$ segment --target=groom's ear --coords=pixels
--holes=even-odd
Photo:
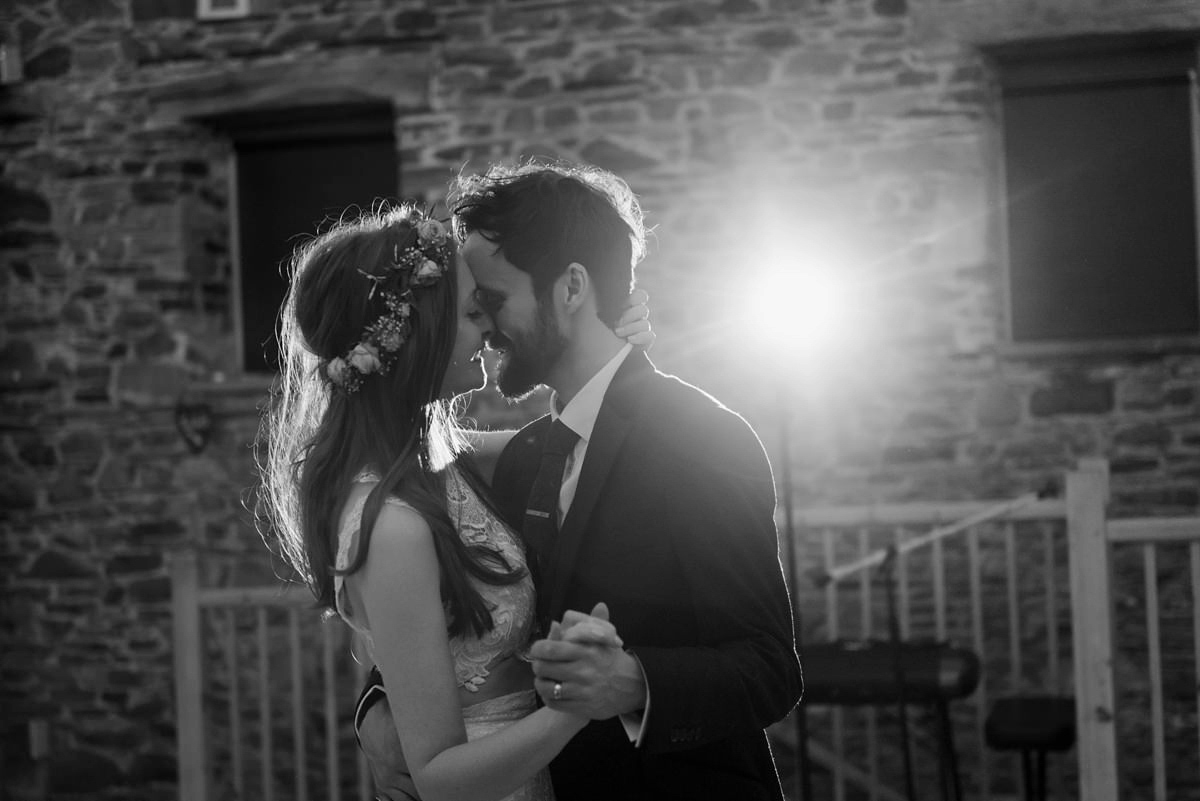
[[[566,268],[560,280],[565,291],[565,307],[568,314],[573,314],[583,306],[590,294],[590,275],[584,266],[576,262],[571,262]]]

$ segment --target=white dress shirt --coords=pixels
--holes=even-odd
[[[557,522],[560,528],[578,488],[579,477],[588,446],[603,400],[615,374],[632,349],[632,345],[627,344],[588,381],[562,410],[558,411],[558,398],[556,393],[551,396],[550,412],[552,420],[559,420],[580,437],[566,462],[559,498]]]
[[[560,412],[556,393],[551,396],[550,413],[553,420],[559,420],[580,437],[567,460],[559,496],[558,510],[558,524],[560,528],[575,496],[583,463],[602,402],[616,373],[634,347],[628,343],[590,379]],[[638,713],[622,714],[620,719],[630,740],[637,746],[641,745],[650,711],[649,687],[647,682],[645,709]],[[586,613],[591,610],[578,610]]]

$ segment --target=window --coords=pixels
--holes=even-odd
[[[1014,344],[1145,343],[1196,337],[1200,332],[1196,160],[1196,38],[1190,34],[1091,37],[1007,45],[989,50],[998,68],[1002,94],[1003,177],[1009,338]]]
[[[235,309],[243,369],[248,372],[275,371],[278,353],[274,335],[280,307],[287,290],[287,263],[298,244],[354,205],[369,210],[377,200],[395,198],[399,193],[399,171],[391,103],[362,104],[307,107],[239,113],[207,120],[233,140],[236,159],[236,242]]]

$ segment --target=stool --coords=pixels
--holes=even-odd
[[[1046,753],[1069,750],[1075,743],[1075,704],[1073,698],[1058,696],[1016,696],[996,700],[985,722],[984,730],[987,746],[997,750],[1020,750],[1022,760],[1022,772],[1025,801],[1045,801],[1047,792],[1046,771]]]

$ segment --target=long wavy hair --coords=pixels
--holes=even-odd
[[[412,289],[411,332],[388,372],[365,375],[357,391],[349,392],[329,380],[326,366],[361,342],[366,328],[386,312],[383,292],[372,292],[395,256],[417,243],[416,225],[426,218],[416,206],[381,207],[340,221],[299,248],[291,260],[290,285],[279,320],[280,373],[262,417],[255,453],[261,479],[255,512],[264,541],[293,567],[324,611],[335,612],[334,575],[355,573],[366,561],[373,527],[386,498],[398,496],[419,512],[431,529],[439,563],[442,599],[448,614],[450,636],[485,633],[494,625],[489,607],[467,577],[493,584],[512,584],[525,574],[492,548],[464,545],[447,512],[445,470],[464,451],[454,401],[441,397],[441,388],[453,351],[457,328],[457,278],[453,261],[435,284]],[[356,555],[344,571],[335,570],[339,521],[356,476],[365,469],[381,476],[365,502]],[[463,465],[461,471],[478,492],[483,490],[479,476]]]

